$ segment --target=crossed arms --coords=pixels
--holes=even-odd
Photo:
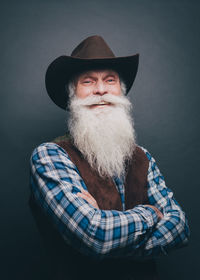
[[[157,166],[155,161],[148,152],[144,150],[149,160],[148,181],[148,194],[150,205],[138,205],[132,209],[126,211],[106,210],[102,210],[98,209],[98,205],[93,204],[79,193],[88,194],[82,190],[88,190],[80,175],[76,167],[72,162],[64,150],[56,144],[52,143],[44,143],[34,150],[31,159],[31,190],[37,202],[47,214],[65,240],[84,254],[98,258],[113,257],[129,257],[134,258],[155,257],[163,254],[167,254],[171,249],[183,246],[188,242],[189,230],[185,214],[174,198],[171,190],[166,187],[164,180]],[[117,187],[122,197],[123,195],[123,185]]]

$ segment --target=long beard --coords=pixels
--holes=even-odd
[[[107,94],[103,96],[94,96],[81,99],[74,96],[72,99],[69,107],[70,111],[70,116],[68,122],[68,126],[70,134],[71,135],[75,145],[83,155],[93,169],[94,168],[103,177],[112,177],[114,176],[121,177],[125,175],[125,163],[131,159],[136,145],[135,142],[135,134],[133,125],[133,121],[130,114],[131,104],[127,98],[123,96],[114,96],[110,94]],[[109,102],[112,106],[99,107],[91,109],[87,106],[98,103],[102,101]]]

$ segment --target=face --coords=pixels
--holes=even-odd
[[[120,96],[121,94],[121,90],[120,81],[118,73],[113,70],[93,70],[91,71],[87,71],[82,73],[77,77],[76,82],[76,96],[79,98],[83,99],[87,97],[96,95],[101,96],[105,95],[106,94],[112,94],[116,96]],[[91,108],[98,107],[102,107],[109,106],[111,105],[107,102],[101,102],[100,104],[96,104],[91,106]]]

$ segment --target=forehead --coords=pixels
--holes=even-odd
[[[85,71],[81,73],[78,75],[77,76],[77,80],[88,77],[99,77],[114,76],[119,77],[118,73],[115,71],[111,69],[94,69],[96,70],[91,70]]]

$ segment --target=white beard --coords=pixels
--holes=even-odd
[[[94,96],[81,99],[74,96],[72,98],[69,106],[70,114],[68,125],[69,131],[75,145],[83,155],[93,169],[94,168],[103,177],[111,177],[115,176],[120,177],[125,175],[125,163],[131,159],[136,145],[135,140],[135,135],[132,118],[130,113],[131,105],[130,101],[124,96],[115,96],[111,94],[106,94],[102,96]],[[112,106],[105,106],[101,108],[89,108],[88,105],[100,103],[98,102],[103,101],[112,103]]]

